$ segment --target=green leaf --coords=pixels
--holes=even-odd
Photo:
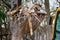
[[[0,8],[0,19],[5,20],[6,17],[7,19],[7,16],[5,12],[4,14],[4,9],[2,8]]]

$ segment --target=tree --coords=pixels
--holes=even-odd
[[[7,35],[3,33],[6,33],[6,32],[2,32],[6,30],[5,28],[6,28],[6,23],[5,23],[6,22],[7,15],[4,13],[4,10],[3,7],[0,7],[0,40],[2,40],[2,38],[3,36],[2,35]],[[4,24],[4,25],[3,24]],[[4,27],[3,27],[4,26]],[[5,37],[6,37],[6,36]]]
[[[49,0],[45,0],[45,9],[49,16],[50,10]]]
[[[20,6],[22,1],[23,0],[18,0],[18,6]]]
[[[50,5],[49,5],[49,0],[45,0],[45,9],[48,15],[48,17],[47,17],[47,24],[48,24],[47,29],[48,29],[47,33],[48,33],[47,36],[49,38],[47,40],[51,40],[51,28],[49,24],[49,20],[50,20]],[[49,35],[48,35],[49,34]]]

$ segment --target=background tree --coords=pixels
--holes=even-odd
[[[7,16],[5,12],[4,13],[4,8],[2,7],[0,7],[0,40],[1,40],[3,39],[3,35],[6,35],[5,37],[8,35],[4,34],[7,32],[6,29],[6,20]]]
[[[48,39],[46,40],[52,40],[51,37],[51,27],[49,23],[50,17],[50,7],[49,0],[45,0],[45,11],[46,11],[48,15],[47,22],[48,26],[47,27],[48,32],[47,30],[47,35]]]

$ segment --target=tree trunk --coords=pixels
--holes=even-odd
[[[49,2],[49,0],[45,0],[45,9],[49,16],[50,11]]]
[[[21,5],[21,1],[23,0],[18,0],[18,5],[19,7]]]
[[[45,9],[48,15],[47,20],[48,18],[47,22],[47,26],[48,24],[47,28],[48,32],[47,30],[47,40],[52,40],[51,37],[51,28],[49,24],[50,16],[50,11],[49,0],[45,0]]]

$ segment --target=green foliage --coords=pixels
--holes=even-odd
[[[7,16],[5,12],[4,14],[4,10],[1,6],[0,8],[0,20],[5,20],[6,17],[7,19]]]

